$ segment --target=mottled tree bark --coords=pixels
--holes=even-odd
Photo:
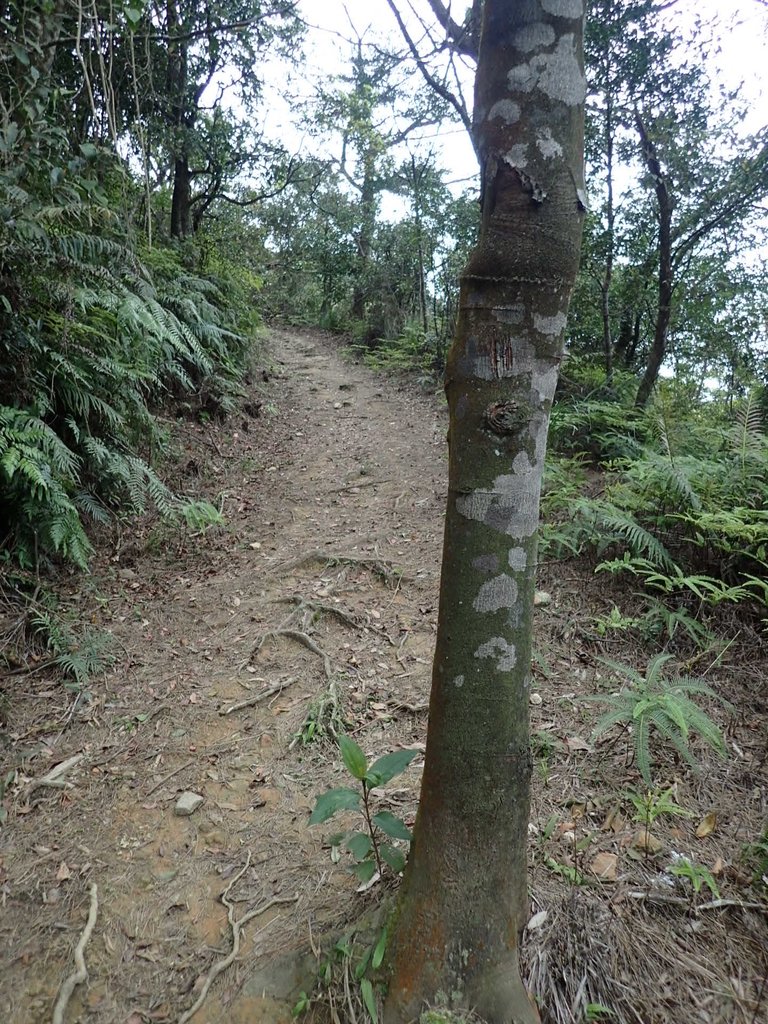
[[[528,726],[532,616],[540,490],[549,418],[561,358],[567,311],[578,266],[583,209],[583,0],[485,0],[475,92],[474,134],[482,160],[482,222],[480,238],[463,276],[457,333],[448,359],[446,387],[450,416],[450,465],[437,646],[434,665],[425,769],[412,851],[392,929],[390,952],[391,980],[384,1013],[387,1024],[412,1022],[427,1003],[474,1010],[491,1024],[531,1024],[539,1018],[523,987],[518,968],[518,940],[528,913],[526,861],[531,763]]]

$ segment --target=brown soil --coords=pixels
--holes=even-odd
[[[182,537],[156,522],[104,545],[87,585],[70,584],[68,602],[83,618],[114,633],[117,661],[83,701],[42,670],[8,678],[9,718],[3,733],[3,771],[17,770],[6,799],[8,818],[0,833],[0,1019],[15,1024],[49,1021],[61,982],[75,969],[73,952],[86,923],[92,885],[97,886],[97,922],[85,952],[89,983],[76,987],[63,1020],[102,1024],[179,1021],[196,1000],[212,966],[233,948],[224,895],[235,919],[264,907],[244,928],[238,957],[213,982],[194,1024],[286,1022],[299,991],[310,986],[329,943],[376,907],[395,884],[391,878],[360,894],[345,862],[334,864],[323,841],[333,827],[306,827],[316,794],[347,781],[330,733],[341,724],[371,756],[424,743],[447,465],[443,406],[406,380],[394,382],[341,358],[334,341],[318,333],[272,331],[271,356],[277,377],[250,397],[251,416],[221,424],[170,423],[183,488],[221,505],[227,527]],[[587,1003],[603,1003],[621,1023],[768,1021],[766,905],[742,858],[743,846],[755,840],[766,818],[766,684],[760,663],[735,644],[706,678],[740,709],[731,717],[716,706],[708,709],[728,731],[731,757],[719,763],[694,744],[704,768],[695,775],[663,748],[654,752],[659,775],[691,817],[664,816],[651,829],[662,845],[658,854],[637,853],[627,788],[643,788],[616,733],[595,748],[588,740],[597,711],[574,698],[594,691],[601,653],[644,665],[643,653],[605,644],[594,630],[595,615],[609,611],[614,600],[596,588],[589,565],[543,566],[538,584],[552,596],[537,612],[537,685],[531,706],[537,767],[531,828],[533,925],[527,939],[527,972],[551,1022],[583,1021]],[[386,790],[382,805],[412,822],[420,773],[420,758]],[[676,851],[711,869],[723,904],[667,873]],[[174,815],[175,800],[186,790],[205,798],[190,818]],[[75,754],[83,757],[53,787],[34,784]],[[268,699],[226,714],[229,708],[280,684]]]

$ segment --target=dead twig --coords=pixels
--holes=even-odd
[[[61,762],[53,768],[44,776],[38,779],[32,780],[24,789],[22,795],[26,800],[39,788],[47,787],[52,788],[63,788],[70,784],[65,782],[63,776],[83,760],[85,755],[83,753],[79,753]]]
[[[297,681],[300,677],[294,676],[287,679],[270,687],[258,694],[228,707],[219,709],[219,715],[225,716],[255,705],[280,692]]]
[[[73,973],[69,975],[63,984],[53,1011],[52,1024],[63,1024],[64,1013],[75,988],[87,980],[88,974],[84,956],[84,950],[91,937],[96,922],[98,911],[98,892],[96,883],[90,886],[90,907],[87,922],[75,949],[74,954],[76,969]]]
[[[232,934],[232,947],[229,954],[211,966],[195,1003],[179,1017],[178,1024],[185,1024],[196,1014],[203,1004],[215,979],[233,963],[239,953],[242,929],[252,919],[263,914],[274,906],[295,903],[300,899],[298,893],[291,897],[274,897],[261,906],[249,911],[236,921],[234,914],[234,907],[228,897],[234,885],[242,876],[250,865],[250,852],[249,850],[244,866],[232,879],[222,894],[221,901],[227,909],[227,916]]]
[[[189,760],[171,771],[152,786],[145,795],[144,799],[146,799],[153,794],[164,785],[172,778],[186,769],[196,764],[196,760]]]
[[[353,482],[343,486],[330,489],[323,492],[326,494],[335,494],[345,492],[357,488],[361,488],[375,486],[383,483],[390,482],[392,477],[380,478],[362,481]]]
[[[652,903],[683,906],[691,910],[695,914],[700,912],[727,908],[731,907],[746,910],[754,910],[768,914],[768,907],[765,903],[753,902],[745,902],[740,900],[719,898],[697,906],[691,906],[691,899],[666,893],[656,892],[648,890],[627,891],[626,896],[631,899]]]

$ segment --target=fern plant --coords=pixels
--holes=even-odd
[[[47,649],[51,652],[53,663],[61,669],[65,676],[71,678],[73,687],[81,692],[94,675],[105,670],[114,660],[110,650],[112,639],[106,632],[91,630],[74,631],[63,618],[46,609],[39,609],[32,617],[31,623],[35,633],[42,639]]]
[[[188,271],[179,253],[156,248],[141,255],[120,229],[100,179],[122,175],[118,161],[88,145],[72,157],[68,140],[41,115],[40,124],[8,127],[0,140],[0,252],[0,503],[4,542],[20,565],[30,567],[55,556],[85,568],[90,556],[88,521],[103,521],[113,514],[134,514],[152,506],[164,517],[212,522],[211,508],[180,500],[164,485],[151,459],[162,446],[153,407],[169,396],[186,395],[210,411],[231,410],[237,397],[247,341],[232,330],[225,313],[226,301],[218,285]],[[40,135],[34,152],[28,145],[32,127]]]
[[[592,735],[595,740],[620,724],[626,732],[631,730],[635,762],[645,784],[652,786],[651,743],[658,737],[671,744],[688,764],[695,768],[696,761],[690,747],[691,735],[696,734],[720,757],[726,757],[726,745],[721,731],[712,719],[695,701],[694,696],[705,696],[717,701],[730,710],[732,706],[701,680],[684,677],[670,680],[663,675],[663,668],[672,657],[667,654],[657,654],[648,664],[644,676],[630,666],[605,659],[600,660],[628,683],[615,693],[587,696],[585,700],[606,705],[607,709],[594,726]]]

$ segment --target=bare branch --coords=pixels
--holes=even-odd
[[[472,141],[474,146],[474,142],[471,117],[463,100],[459,98],[430,72],[420,54],[401,16],[394,0],[386,0],[398,24],[401,33],[422,75],[429,86],[456,111]]]

